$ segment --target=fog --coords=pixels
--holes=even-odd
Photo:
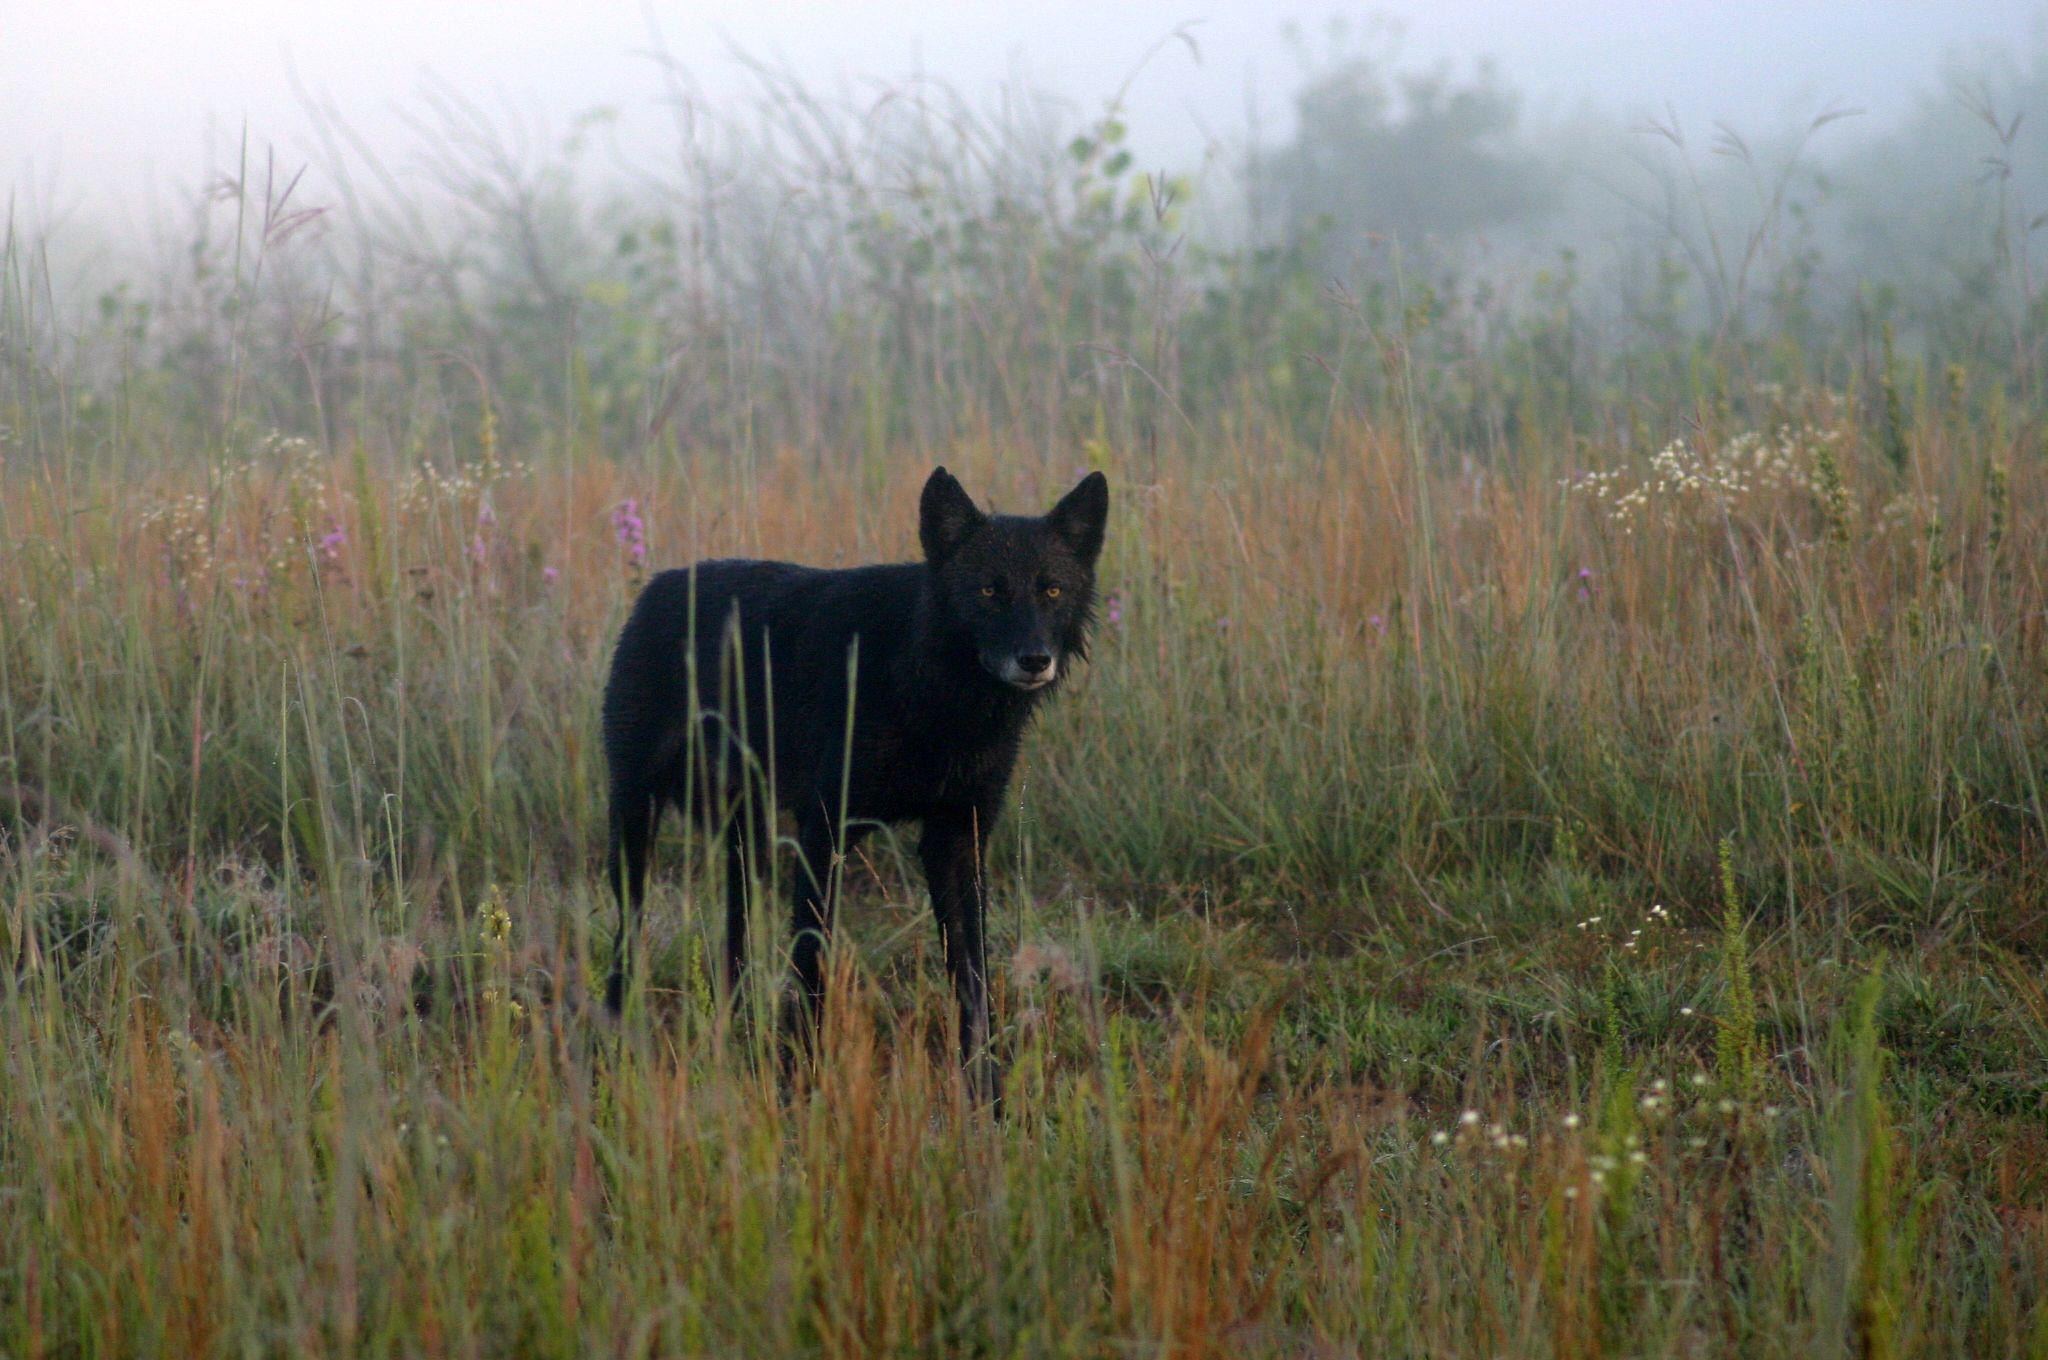
[[[1981,379],[2030,410],[2048,373],[2048,308],[2032,246],[2048,222],[2048,35],[2036,0],[1955,3],[1399,4],[1371,12],[1140,0],[1122,4],[952,5],[444,3],[268,6],[214,4],[23,6],[0,18],[0,167],[10,182],[0,284],[0,381],[23,410],[99,413],[110,448],[137,439],[136,394],[164,402],[149,438],[162,449],[246,443],[256,428],[403,443],[421,437],[389,422],[427,389],[446,429],[479,419],[520,438],[551,437],[567,408],[609,448],[841,446],[847,430],[929,444],[998,425],[1019,442],[1127,439],[1155,449],[1251,404],[1293,437],[1393,399],[1426,402],[1456,438],[1502,451],[1526,420],[1639,420],[1641,404],[1766,403],[1787,384],[1964,388]],[[447,388],[450,361],[477,385],[471,396]]]
[[[1590,111],[1624,122],[1670,113],[1694,127],[1723,119],[1754,139],[1786,129],[1829,107],[1866,111],[1837,141],[1871,137],[1938,85],[1944,61],[1978,61],[2040,45],[2042,16],[2037,0],[1954,0],[1950,3],[1581,0],[1571,5],[1478,0],[1357,7],[1137,0],[1111,5],[1054,0],[1026,7],[985,3],[627,3],[560,0],[361,0],[347,5],[113,0],[64,6],[13,0],[0,9],[0,145],[16,200],[49,219],[130,222],[193,185],[248,133],[288,157],[318,158],[304,109],[309,98],[326,103],[373,147],[401,147],[421,89],[432,83],[556,133],[593,107],[613,111],[620,155],[658,154],[667,123],[656,111],[665,85],[649,50],[663,47],[709,104],[738,104],[758,87],[743,56],[780,67],[809,85],[872,91],[919,76],[935,77],[974,97],[1023,86],[1056,94],[1083,118],[1121,91],[1140,159],[1186,168],[1212,147],[1286,133],[1304,59],[1332,46],[1331,25],[1349,27],[1339,44],[1409,70],[1490,61],[1521,98],[1525,123]]]

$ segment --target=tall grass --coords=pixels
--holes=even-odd
[[[645,233],[593,269],[574,185],[536,171],[450,95],[441,147],[489,229],[436,239],[426,218],[363,232],[353,292],[306,291],[319,220],[293,178],[244,153],[201,270],[73,324],[37,248],[11,235],[0,286],[0,1259],[0,1350],[10,1354],[2043,1354],[2048,1332],[2045,800],[2048,475],[2020,371],[1966,369],[1931,385],[1909,356],[1718,337],[1582,354],[1567,316],[1488,329],[1401,271],[1355,293],[1271,255],[1197,256],[1164,179],[1137,185],[1111,118],[1045,159],[957,109],[852,124],[792,92],[753,155],[765,184],[836,165],[787,232]],[[718,1009],[715,865],[678,834],[649,909],[648,1005],[615,1024],[591,1000],[611,956],[595,713],[608,642],[646,571],[708,555],[760,554],[828,565],[908,556],[918,482],[940,460],[1005,509],[1041,508],[1090,465],[1107,469],[1114,501],[1095,654],[1034,731],[993,856],[998,1043],[1012,1070],[1000,1120],[965,1098],[921,886],[892,834],[866,841],[852,879],[818,1071],[783,1084],[763,1018]]]
[[[1325,923],[1354,930],[1406,914],[1415,877],[1541,864],[1568,823],[1582,855],[1657,892],[1715,903],[1717,841],[1732,836],[1752,895],[1785,912],[1845,881],[1891,925],[1949,923],[1987,894],[2038,887],[2041,568],[2013,546],[2040,532],[2041,461],[2018,449],[1986,463],[1936,428],[1920,441],[1926,493],[1896,483],[1852,412],[1836,409],[1822,425],[1690,436],[1640,475],[1618,449],[1531,447],[1512,469],[1439,471],[1413,459],[1400,431],[1346,423],[1312,464],[1251,439],[1149,480],[1138,459],[1109,460],[1119,495],[1105,573],[1114,603],[1094,667],[1035,742],[1021,792],[1037,845],[1098,881],[1332,903]],[[476,883],[503,869],[578,872],[594,840],[599,765],[588,724],[608,644],[643,569],[617,535],[615,508],[634,501],[655,563],[749,553],[833,564],[909,555],[919,456],[874,457],[819,469],[804,459],[528,466],[491,455],[453,473],[396,470],[365,452],[330,460],[303,446],[274,458],[138,477],[86,467],[13,474],[5,515],[9,751],[18,778],[145,845],[188,859],[205,850],[402,876],[445,861]],[[1054,497],[1079,464],[963,447],[945,455],[1001,504],[1026,508]],[[2015,939],[2038,940],[2039,920],[2024,912],[2001,921]]]
[[[2040,532],[2040,463],[2015,449],[1996,548],[1981,456],[1937,428],[1915,434],[1926,496],[1903,494],[1855,413],[1764,446],[1712,434],[1660,471],[1587,479],[1619,451],[1535,446],[1515,469],[1437,471],[1394,430],[1345,423],[1312,464],[1246,440],[1153,479],[1108,455],[1118,494],[1096,660],[1035,733],[1000,849],[999,947],[1023,951],[1002,1003],[1015,1100],[1000,1124],[962,1103],[913,878],[886,837],[859,873],[830,1063],[795,1100],[715,1014],[702,866],[657,893],[652,1013],[618,1033],[588,1005],[612,943],[596,883],[601,809],[592,716],[607,643],[641,572],[615,511],[634,499],[654,563],[739,551],[839,563],[908,553],[921,456],[527,466],[499,450],[447,474],[301,449],[142,476],[107,463],[9,469],[4,511],[7,1021],[8,1330],[22,1350],[770,1351],[1291,1352],[1326,1343],[1437,1350],[1810,1352],[1828,1336],[1833,1251],[1871,1252],[1869,1227],[1830,1236],[1826,1083],[1800,1056],[1848,994],[1842,967],[1885,940],[1944,959],[2034,957],[2042,943],[2040,566],[2005,549]],[[1912,1247],[1934,1265],[1885,1275],[1887,1334],[1905,1353],[1967,1335],[1997,1354],[2034,1324],[2043,1242],[1980,1168],[1931,1169],[1958,1146],[1931,1114],[1902,1125],[1890,1182],[1928,1166]],[[1733,902],[1749,905],[1764,1072],[1709,1079],[1718,1010],[1714,941]],[[2040,1104],[2038,1054],[2003,1072],[1928,1053],[1929,1094],[1973,1090],[1975,1137]],[[964,446],[947,457],[1002,505],[1033,507],[1071,479],[1073,464]],[[1669,905],[1672,939],[1614,932],[1654,900]],[[1493,981],[1438,976],[1444,953],[1486,957]],[[2020,1035],[2029,1012],[2010,998],[1994,1027]],[[1588,1062],[1603,1032],[1626,1060]]]

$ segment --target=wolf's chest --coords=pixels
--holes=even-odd
[[[881,820],[917,815],[934,804],[977,802],[1005,783],[1016,752],[1016,735],[1000,730],[961,731],[938,724],[923,726],[893,724],[856,736],[851,786],[855,802],[867,805],[868,814]]]

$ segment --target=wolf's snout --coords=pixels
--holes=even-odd
[[[1048,652],[1035,651],[1010,655],[996,668],[1001,680],[1020,689],[1033,690],[1051,683],[1057,674],[1058,667],[1056,658]]]

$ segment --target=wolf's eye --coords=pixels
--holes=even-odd
[[[981,595],[988,598],[993,598],[997,592],[997,587],[993,584],[986,584],[981,587]]]
[[[1049,599],[1055,599],[1059,598],[1062,592],[1060,587],[1056,585],[1048,585],[1043,588],[1044,595]]]

